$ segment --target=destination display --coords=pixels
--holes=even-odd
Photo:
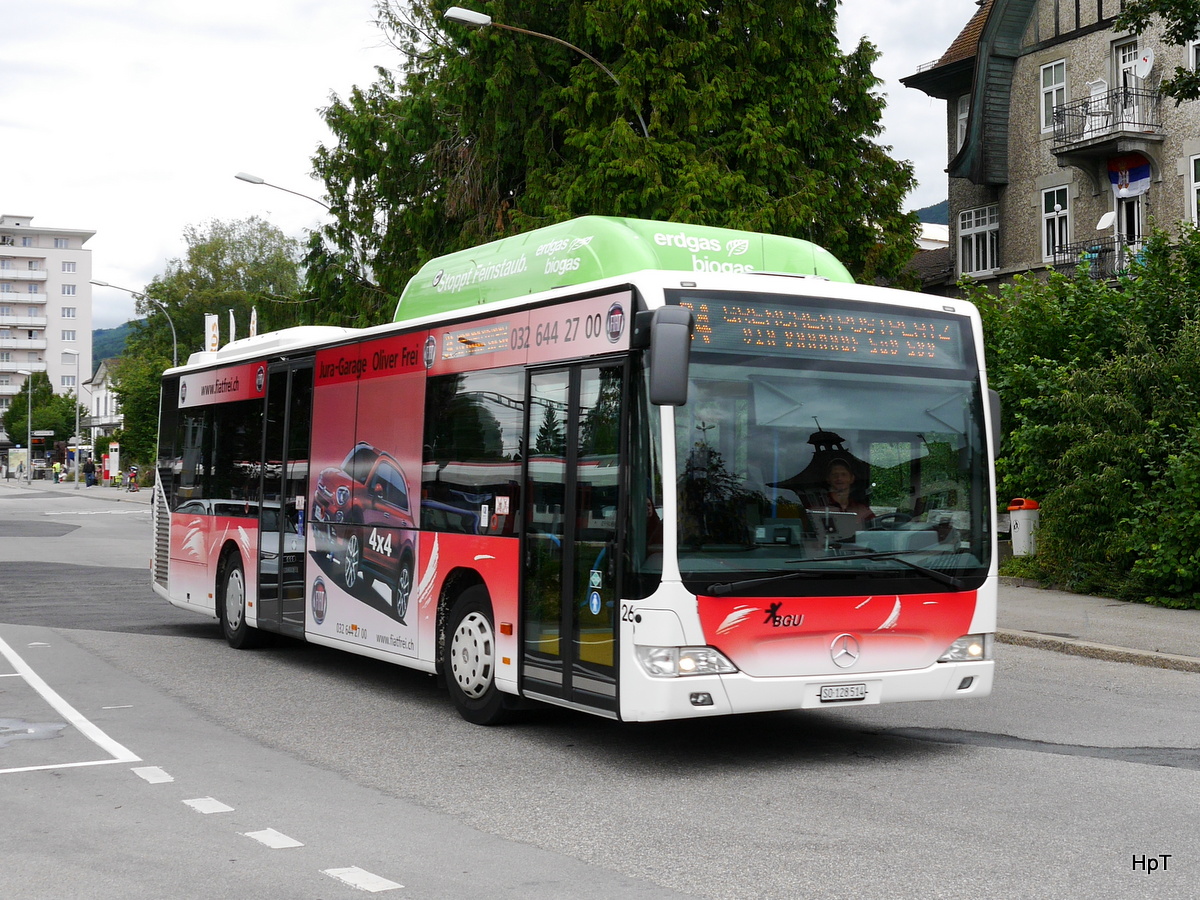
[[[803,300],[781,302],[777,297],[753,294],[699,296],[678,291],[675,296],[680,306],[691,309],[695,317],[694,344],[719,351],[838,359],[887,364],[962,369],[970,357],[966,343],[968,332],[962,319],[867,307],[858,303],[850,308]]]

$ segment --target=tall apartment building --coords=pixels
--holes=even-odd
[[[83,386],[92,376],[92,336],[91,251],[84,247],[95,231],[34,226],[30,216],[0,214],[0,409],[7,409],[15,395],[25,388],[25,379],[19,371],[46,372],[56,393],[74,392],[90,408]],[[64,352],[77,351],[79,356]]]
[[[1074,269],[1083,263],[1092,276],[1106,278],[1122,270],[1138,251],[1151,224],[1170,230],[1183,221],[1200,222],[1200,102],[1176,103],[1161,96],[1157,87],[1177,66],[1200,67],[1200,35],[1186,46],[1166,44],[1159,30],[1138,34],[1113,29],[1123,0],[978,0],[978,9],[944,54],[901,82],[947,102],[949,224],[954,265],[942,279],[947,292],[961,274],[992,283],[1031,270]]]

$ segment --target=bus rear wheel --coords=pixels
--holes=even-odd
[[[506,697],[498,689],[495,682],[497,654],[493,616],[489,597],[485,587],[475,586],[464,591],[449,613],[443,659],[444,672],[453,703],[462,717],[473,724],[486,725],[500,724],[511,718],[512,710]]]
[[[236,552],[230,552],[223,559],[218,576],[220,618],[224,635],[229,645],[236,649],[247,649],[258,644],[259,634],[246,623],[247,593],[244,568],[240,555]]]

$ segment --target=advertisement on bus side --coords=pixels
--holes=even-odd
[[[309,496],[309,570],[307,631],[338,641],[370,646],[373,651],[417,657],[423,623],[413,598],[418,576],[421,451],[425,377],[423,354],[425,332],[330,348],[316,354],[314,378],[314,409]]]

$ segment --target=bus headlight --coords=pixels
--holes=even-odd
[[[651,647],[639,646],[635,648],[638,661],[649,675],[661,677],[673,677],[695,675],[727,674],[736,672],[737,668],[721,653],[710,647]]]
[[[993,656],[993,644],[994,636],[990,634],[974,634],[963,636],[953,642],[938,660],[938,662],[949,662],[991,660]]]

